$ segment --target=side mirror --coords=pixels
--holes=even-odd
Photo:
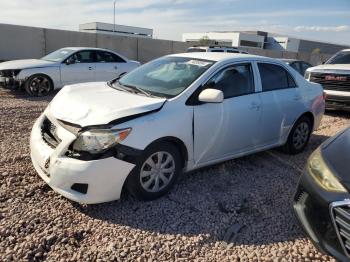
[[[68,58],[65,62],[66,65],[75,64],[75,59],[73,57],[69,57],[71,58]]]
[[[222,103],[224,99],[223,91],[215,89],[210,89],[210,88],[202,91],[199,95],[198,100],[202,102],[211,103]]]

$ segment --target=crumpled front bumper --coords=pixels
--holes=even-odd
[[[21,87],[23,83],[24,82],[20,80],[15,78],[16,77],[1,77],[0,75],[0,87],[3,87],[9,89],[17,89]]]
[[[69,146],[77,137],[56,123],[58,135],[62,140],[56,148],[51,147],[43,140],[41,129],[45,116],[43,113],[35,123],[32,130],[30,140],[31,158],[34,166],[40,177],[54,190],[67,198],[80,203],[92,204],[116,200],[120,198],[121,193],[125,180],[133,168],[135,165],[112,157],[97,160],[85,161],[71,158],[65,155]],[[87,185],[86,193],[80,192],[74,189],[74,185]]]

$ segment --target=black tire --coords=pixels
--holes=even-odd
[[[285,153],[292,154],[292,155],[300,153],[304,150],[307,145],[311,135],[312,131],[312,123],[309,117],[305,116],[303,116],[297,120],[289,134],[286,144],[282,148]]]
[[[142,156],[138,160],[134,168],[131,173],[128,177],[126,183],[126,188],[132,195],[141,200],[152,200],[160,197],[166,194],[172,187],[179,176],[181,172],[182,167],[182,163],[181,156],[179,151],[173,144],[166,142],[161,142],[151,146],[145,150]],[[169,177],[168,182],[163,184],[164,188],[159,188],[159,190],[154,192],[147,191],[152,189],[152,184],[154,190],[157,178],[153,178],[158,176],[158,182],[158,186],[160,186],[162,180],[159,176],[163,176],[158,173],[158,172],[162,173],[162,168],[158,166],[158,171],[151,171],[157,168],[152,169],[150,165],[146,162],[152,158],[153,164],[158,158],[158,153],[164,152],[160,165],[163,161],[164,164],[168,159],[168,154],[172,156],[173,160],[174,167],[174,171],[170,178],[170,173],[164,176]],[[141,174],[147,174],[147,172],[156,173],[152,175],[141,177]],[[145,189],[145,184],[150,183],[148,190]],[[168,169],[169,166],[165,165],[163,170]],[[154,182],[150,182],[152,178]]]
[[[24,88],[27,93],[31,96],[39,97],[46,96],[53,91],[53,83],[51,79],[47,76],[43,74],[35,74],[28,78],[24,84]]]

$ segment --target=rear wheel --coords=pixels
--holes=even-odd
[[[132,172],[128,178],[126,186],[129,192],[137,198],[145,200],[151,200],[160,197],[168,192],[171,188],[179,175],[181,171],[181,157],[179,152],[176,147],[169,143],[165,142],[160,144],[154,145],[147,149],[139,160]]]
[[[294,125],[289,135],[287,142],[284,146],[283,150],[287,153],[292,154],[297,154],[303,151],[307,144],[309,140],[312,130],[312,126],[310,118],[306,116],[302,116]]]
[[[26,91],[29,95],[39,97],[48,95],[53,89],[53,85],[51,80],[48,76],[40,74],[39,74],[29,77],[24,86]]]

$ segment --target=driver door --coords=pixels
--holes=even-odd
[[[95,60],[94,56],[95,56],[94,51],[90,50],[82,50],[84,51],[79,51],[75,53],[67,59],[61,65],[61,81],[63,86],[65,85],[79,83],[88,82],[92,82],[95,80],[94,77],[95,65],[94,60]],[[71,63],[66,63],[67,60],[71,61]]]
[[[260,143],[259,135],[261,120],[261,103],[260,94],[255,92],[254,73],[251,63],[245,63],[243,64],[236,64],[225,68],[216,74],[205,86],[221,90],[224,95],[224,101],[221,103],[204,103],[194,106],[194,154],[195,160],[198,165],[218,160],[246,151],[259,147]]]

